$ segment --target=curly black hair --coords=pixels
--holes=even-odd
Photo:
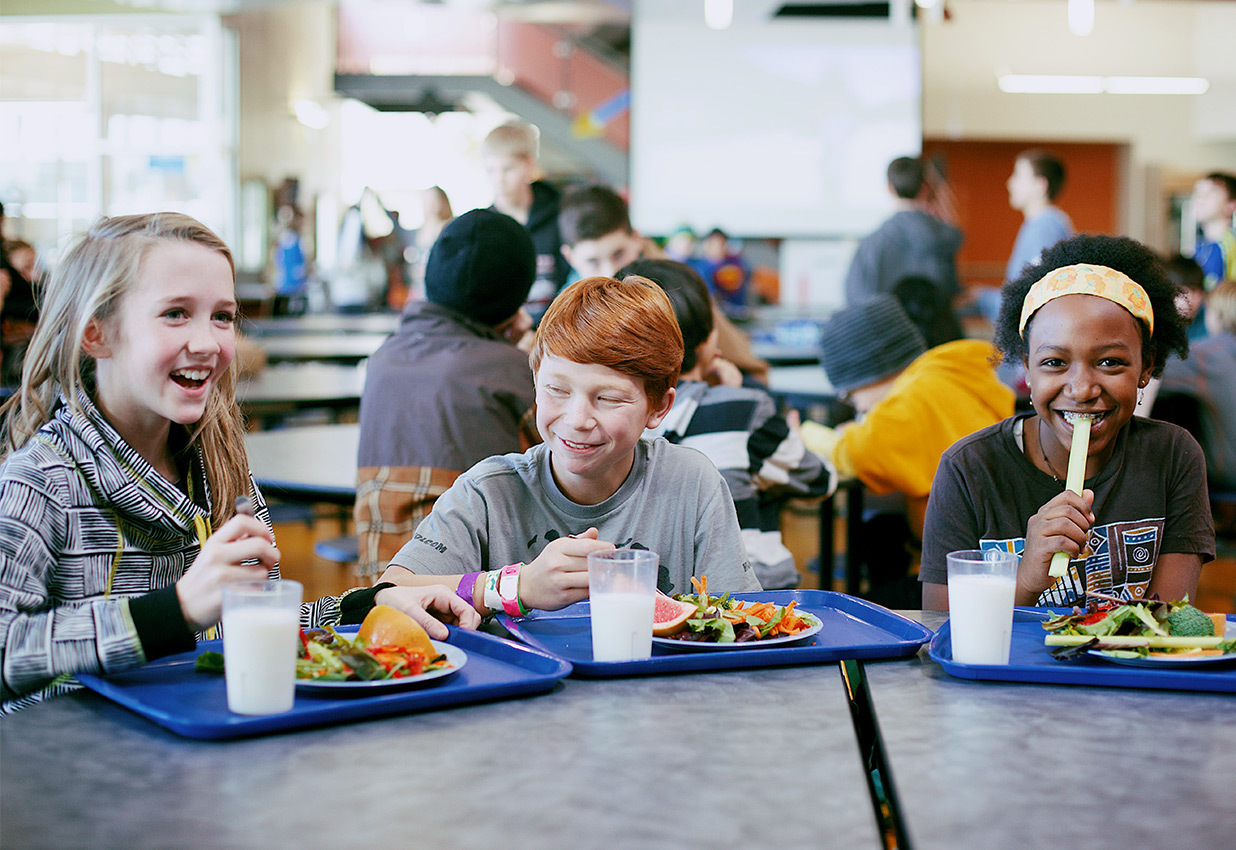
[[[1181,290],[1167,275],[1163,263],[1155,253],[1137,241],[1124,237],[1084,234],[1062,241],[1044,251],[1038,262],[1026,266],[1018,277],[1001,287],[1002,302],[995,330],[995,343],[1009,362],[1024,362],[1028,357],[1027,339],[1034,317],[1027,323],[1024,337],[1018,328],[1022,307],[1026,296],[1033,284],[1051,271],[1062,267],[1081,263],[1104,266],[1123,272],[1143,287],[1149,298],[1155,319],[1155,330],[1152,338],[1145,324],[1141,322],[1143,363],[1153,360],[1152,376],[1161,375],[1169,355],[1174,351],[1183,359],[1188,356],[1187,320],[1179,313],[1175,300]]]

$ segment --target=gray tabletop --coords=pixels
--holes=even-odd
[[[277,496],[285,500],[312,502],[329,502],[350,506],[355,502],[359,427],[356,423],[315,426],[302,426],[246,433],[245,442],[250,468],[259,486],[267,496]]]
[[[869,662],[864,667],[884,747],[914,848],[1028,848],[1231,847],[1236,839],[1236,722],[1232,697],[1217,694],[991,682],[954,679],[928,658],[925,651],[909,662]],[[934,629],[944,621],[943,615],[928,613],[919,618]]]
[[[753,341],[751,347],[754,355],[774,365],[804,365],[815,364],[819,362],[819,351],[817,346],[798,346],[784,345],[773,342]]]
[[[229,742],[185,740],[94,694],[73,694],[5,718],[0,748],[5,790],[0,799],[0,845],[15,847],[170,847],[195,843],[226,847],[536,847],[677,848],[758,846],[876,848],[880,845],[837,666],[802,667],[599,681],[567,680],[543,696]]]
[[[829,400],[836,397],[836,392],[830,383],[822,366],[816,365],[774,366],[768,371],[768,388],[775,395],[805,397],[820,400]]]
[[[372,314],[309,314],[302,316],[287,316],[247,320],[243,322],[242,330],[255,336],[264,337],[283,335],[314,334],[373,333],[390,334],[398,327],[400,316],[396,313],[376,313]]]
[[[255,342],[266,352],[269,362],[273,363],[293,361],[331,361],[345,363],[357,363],[371,356],[387,338],[388,334],[374,333],[326,334],[312,333],[302,333],[253,338]]]
[[[248,415],[262,416],[308,409],[323,408],[337,410],[357,408],[363,391],[365,374],[364,365],[350,365],[316,362],[283,363],[265,368],[255,376],[239,381],[237,388],[237,400]]]

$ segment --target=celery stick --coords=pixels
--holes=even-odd
[[[1085,471],[1091,423],[1090,416],[1083,415],[1074,417],[1067,417],[1073,426],[1072,439],[1066,478],[1066,488],[1079,495],[1083,492]],[[1065,552],[1058,552],[1053,555],[1049,570],[1049,576],[1056,578],[1066,575],[1070,556]]]
[[[1225,639],[1220,636],[1160,636],[1156,635],[1144,636],[1129,635],[1115,636],[1098,636],[1098,641],[1104,645],[1138,647],[1187,649],[1196,648],[1206,649],[1218,647]],[[1094,640],[1096,636],[1084,635],[1046,635],[1045,646],[1069,646],[1078,645]]]

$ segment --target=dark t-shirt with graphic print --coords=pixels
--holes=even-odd
[[[1205,563],[1215,555],[1214,527],[1207,496],[1205,465],[1200,447],[1186,430],[1167,423],[1134,417],[1118,435],[1112,457],[1097,476],[1086,480],[1085,487],[1093,490],[1096,521],[1089,535],[1089,558],[1071,561],[1069,574],[1039,596],[1039,605],[1071,605],[1080,598],[1083,587],[1134,600],[1145,594],[1159,556],[1164,553],[1199,554]],[[920,581],[947,584],[946,553],[962,549],[991,548],[1022,553],[1028,519],[1062,490],[1062,484],[1033,465],[1020,448],[1018,435],[1025,416],[1007,419],[958,441],[944,454],[934,480],[926,515]]]

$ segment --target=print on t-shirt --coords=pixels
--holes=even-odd
[[[1092,527],[1087,541],[1089,556],[1070,561],[1068,573],[1040,595],[1037,605],[1060,607],[1084,603],[1084,588],[1129,600],[1138,600],[1146,595],[1164,534],[1165,518],[1159,517],[1133,521],[1116,522]],[[986,550],[1012,551],[1020,556],[1024,549],[1024,537],[1001,540],[984,539],[980,541],[980,548]]]

